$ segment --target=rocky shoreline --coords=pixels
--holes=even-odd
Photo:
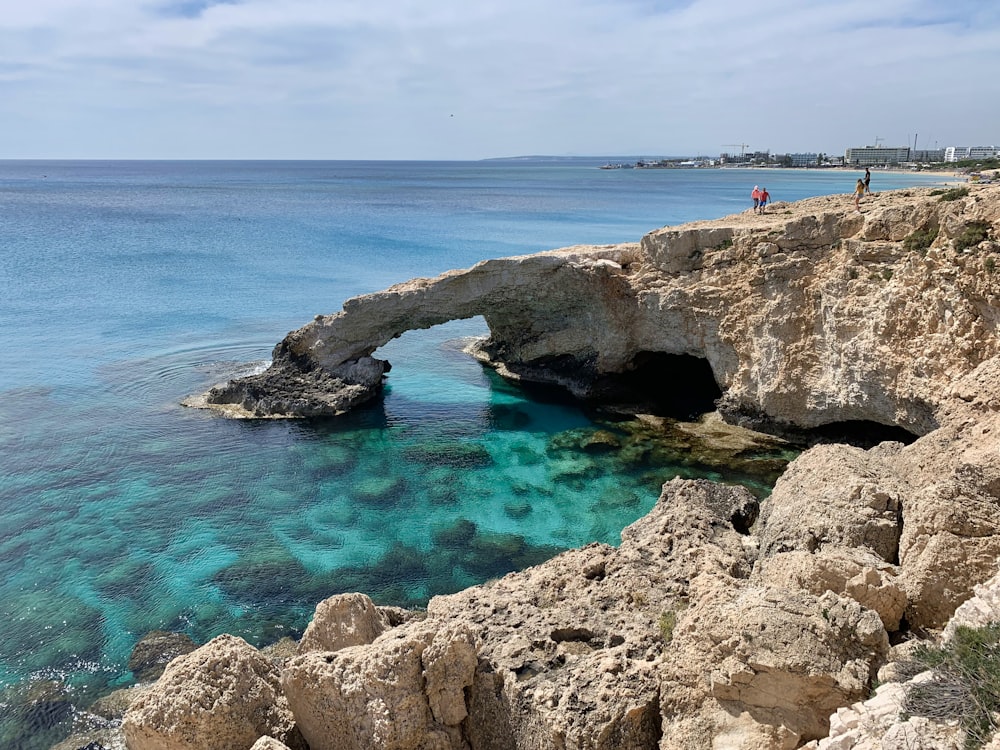
[[[994,273],[1000,246],[1000,187],[982,186],[965,191],[903,190],[867,198],[859,214],[843,195],[775,205],[766,216],[747,214],[659,230],[634,243],[501,259],[350,300],[337,315],[319,317],[278,344],[271,373],[216,389],[206,399],[228,414],[271,417],[337,413],[377,393],[385,367],[370,355],[400,332],[473,315],[484,315],[492,333],[476,354],[507,377],[560,384],[583,398],[605,398],[621,379],[648,367],[644,382],[669,384],[708,374],[721,393],[719,412],[729,421],[783,431],[841,425],[897,427],[914,438],[865,449],[842,444],[815,446],[793,461],[762,505],[745,490],[704,481],[672,480],[650,513],[623,531],[619,548],[593,543],[521,572],[431,602],[422,618],[381,610],[359,593],[322,602],[294,655],[267,657],[236,637],[223,636],[171,662],[155,685],[135,692],[117,740],[133,750],[187,748],[433,749],[581,748],[772,748],[865,746],[827,740],[833,713],[869,698],[875,679],[908,640],[935,638],[978,585],[996,574],[1000,547],[1000,286]]]

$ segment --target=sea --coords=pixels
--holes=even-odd
[[[379,604],[421,608],[430,599],[543,561],[562,550],[595,541],[618,544],[621,530],[653,507],[663,482],[679,475],[742,483],[763,499],[793,451],[772,449],[737,461],[720,460],[661,430],[612,417],[560,394],[508,384],[463,352],[469,341],[488,332],[482,318],[402,334],[374,354],[393,363],[381,398],[343,417],[315,420],[230,420],[180,403],[231,377],[265,367],[276,342],[317,315],[337,312],[347,298],[494,258],[575,245],[636,241],[655,228],[749,210],[753,184],[765,185],[775,202],[839,193],[848,207],[858,174],[842,170],[598,169],[608,158],[528,158],[464,162],[298,161],[0,161],[0,748],[47,749],[88,718],[86,707],[96,698],[134,681],[126,663],[137,640],[156,629],[187,633],[197,644],[229,631],[260,647],[301,634],[317,602],[338,592],[363,591]],[[873,190],[940,183],[941,177],[875,172]]]

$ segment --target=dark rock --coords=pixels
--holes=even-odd
[[[158,630],[149,633],[139,640],[131,652],[127,666],[138,682],[153,682],[161,676],[167,664],[178,656],[192,652],[198,646],[187,634]]]

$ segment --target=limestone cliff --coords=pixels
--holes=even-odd
[[[320,605],[306,645],[275,674],[264,674],[266,727],[230,710],[198,719],[234,725],[210,730],[213,737],[301,736],[311,746],[493,750],[791,748],[827,735],[831,712],[867,698],[876,673],[903,632],[941,628],[978,584],[994,575],[1000,555],[1000,286],[994,273],[1000,227],[1000,188],[983,186],[950,201],[926,188],[878,195],[857,214],[844,198],[818,198],[791,205],[775,204],[769,216],[745,215],[655,231],[637,243],[496,260],[348,301],[340,314],[319,318],[282,341],[267,374],[214,391],[209,399],[249,415],[334,413],[376,392],[384,366],[370,355],[402,330],[483,314],[492,332],[477,354],[508,376],[560,382],[584,397],[599,396],[609,377],[638,365],[646,352],[692,355],[706,360],[723,395],[719,408],[730,417],[799,428],[860,419],[906,428],[918,439],[864,449],[843,445],[814,446],[792,463],[760,510],[746,491],[702,481],[668,481],[654,510],[624,531],[620,548],[591,544],[528,570],[430,602],[426,618],[393,625],[362,597],[343,598]],[[181,738],[209,731],[182,721],[204,691],[236,682],[232,676],[197,677],[198,664],[216,664],[221,645],[187,656],[125,717],[130,749],[186,747]]]
[[[820,197],[793,204],[775,204],[767,215],[745,214],[650,232],[640,243],[595,247],[575,247],[534,255],[491,260],[432,279],[417,279],[345,302],[343,312],[317,318],[279,343],[268,371],[212,390],[206,401],[232,413],[261,417],[339,413],[377,393],[386,364],[371,357],[377,348],[403,332],[482,314],[491,336],[476,347],[476,355],[510,377],[561,383],[581,397],[599,397],[606,378],[636,368],[649,353],[684,354],[705,359],[723,395],[719,409],[731,419],[752,419],[778,425],[808,427],[853,420],[869,420],[923,434],[934,428],[952,383],[998,352],[998,286],[993,275],[996,225],[1000,217],[1000,187],[982,186],[958,200],[944,201],[929,188],[879,194],[860,214],[846,208],[842,197]],[[954,246],[974,242],[964,251]]]

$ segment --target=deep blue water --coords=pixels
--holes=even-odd
[[[655,227],[747,210],[752,183],[764,183],[776,201],[841,192],[847,205],[856,175],[840,172],[705,170],[598,170],[596,162],[391,163],[371,162],[0,162],[0,623],[0,690],[0,746],[45,748],[67,728],[66,716],[39,721],[18,708],[25,684],[56,678],[72,688],[77,703],[110,685],[129,683],[125,662],[136,639],[154,628],[183,630],[199,642],[227,630],[262,645],[301,630],[317,601],[339,591],[363,590],[381,603],[420,606],[436,593],[455,591],[593,540],[617,543],[620,529],[650,509],[663,482],[676,474],[742,481],[763,494],[774,475],[705,465],[643,436],[600,422],[571,402],[530,396],[498,379],[460,351],[464,338],[486,333],[481,319],[406,334],[376,353],[394,364],[383,399],[342,419],[307,422],[236,422],[178,406],[184,397],[266,361],[275,342],[319,313],[335,312],[348,297],[495,257],[583,243],[631,242]],[[615,433],[623,448],[603,454],[586,450],[587,439],[599,428]],[[929,181],[927,177],[875,174],[875,190]]]

